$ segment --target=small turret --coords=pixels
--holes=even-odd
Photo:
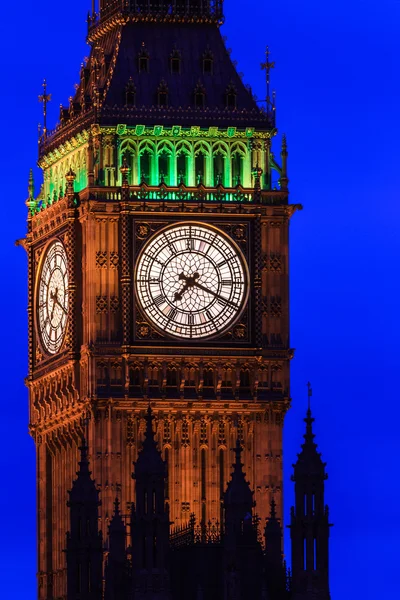
[[[137,461],[134,466],[134,472],[133,476],[136,481],[136,505],[133,506],[131,526],[132,538],[132,571],[133,589],[135,600],[148,599],[152,597],[152,592],[157,593],[157,600],[166,600],[170,599],[169,588],[168,562],[169,548],[169,512],[165,500],[166,466],[157,447],[152,424],[153,418],[152,411],[149,405],[146,417],[146,424],[145,439]]]
[[[239,438],[234,449],[235,461],[233,465],[233,471],[224,496],[225,524],[225,530],[223,543],[224,547],[224,600],[244,600],[248,598],[260,598],[262,582],[262,558],[261,547],[257,539],[257,528],[253,518],[253,509],[254,505],[253,494],[243,471],[243,465],[241,461],[241,454],[242,450]]]
[[[114,513],[109,526],[109,550],[105,572],[105,600],[128,600],[130,589],[128,575],[128,568],[126,552],[126,528],[119,509],[119,499],[116,498],[114,504]]]
[[[276,505],[274,497],[272,497],[270,508],[270,515],[267,521],[264,534],[266,546],[265,553],[265,567],[267,596],[269,600],[280,600],[285,598],[286,584],[286,575],[282,552],[282,530],[280,522],[277,518],[276,513]]]
[[[306,428],[302,449],[295,464],[292,479],[295,484],[295,505],[291,512],[292,578],[293,600],[330,600],[328,565],[329,525],[328,509],[324,502],[324,483],[327,478],[325,470],[326,463],[323,462],[315,444],[312,426],[314,421],[309,404],[305,420]],[[312,390],[309,385],[309,398]]]
[[[88,450],[84,439],[80,448],[81,457],[77,477],[73,483],[72,488],[69,492],[69,500],[67,504],[70,511],[70,530],[67,534],[67,546],[66,550],[67,566],[67,600],[102,600],[102,561],[103,557],[102,534],[98,529],[98,509],[101,503],[99,499],[99,493],[89,471]]]

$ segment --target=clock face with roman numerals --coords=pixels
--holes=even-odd
[[[68,300],[68,279],[67,256],[63,244],[57,240],[50,244],[43,258],[39,278],[37,297],[37,320],[41,341],[44,348],[49,354],[56,354],[62,345],[65,333],[67,321],[69,301]]]
[[[144,247],[137,263],[135,277],[137,297],[148,319],[158,328],[169,335],[187,339],[195,339],[218,335],[229,327],[239,316],[247,299],[248,291],[248,271],[243,255],[236,245],[217,229],[211,226],[194,222],[187,222],[167,227],[156,234]]]

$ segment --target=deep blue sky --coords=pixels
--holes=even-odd
[[[400,2],[394,0],[317,2],[310,0],[271,3],[247,0],[245,15],[239,0],[226,0],[224,33],[238,66],[261,99],[264,93],[264,80],[259,68],[267,42],[276,63],[271,82],[277,93],[277,125],[288,136],[291,201],[304,204],[304,210],[294,216],[291,226],[291,340],[296,352],[292,367],[292,407],[285,424],[286,516],[292,499],[290,472],[302,439],[307,379],[312,382],[317,441],[328,465],[327,500],[331,508],[331,591],[333,600],[396,597],[398,541],[400,530],[398,515],[398,423],[400,415],[398,387],[399,290],[398,263],[400,255],[398,223],[400,210],[399,117]],[[0,423],[2,490],[0,497],[1,540],[0,549],[0,595],[15,600],[33,600],[36,596],[34,446],[27,433],[28,416],[27,393],[23,380],[27,372],[26,263],[23,249],[14,247],[14,240],[25,235],[27,173],[37,159],[37,125],[41,115],[37,98],[44,75],[53,95],[49,122],[54,125],[60,104],[72,94],[81,63],[88,50],[84,43],[88,0],[70,0],[66,2],[21,0],[2,4],[0,47],[3,74],[0,107],[3,125],[0,149],[2,176],[1,222],[2,286],[0,313],[3,317],[2,340],[2,406]]]

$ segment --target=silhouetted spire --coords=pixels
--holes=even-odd
[[[98,509],[100,505],[99,494],[89,469],[88,448],[83,438],[80,453],[79,469],[77,473],[77,479],[74,480],[67,505],[70,510],[70,530],[67,534],[67,546],[66,550],[67,562],[67,600],[100,600],[102,596],[102,535],[98,528]]]
[[[129,597],[130,585],[126,552],[126,528],[119,509],[119,500],[117,496],[114,503],[114,512],[109,527],[109,550],[105,572],[105,600],[123,600]]]
[[[237,439],[236,446],[233,450],[235,454],[235,461],[233,465],[233,471],[224,496],[225,523],[224,546],[224,600],[239,600],[244,597],[257,598],[261,594],[262,578],[262,557],[261,548],[257,539],[257,528],[253,522],[252,512],[254,505],[253,494],[243,471],[243,463],[241,463],[241,454],[242,450],[240,440]]]
[[[150,405],[149,405],[146,416],[146,423],[145,438],[142,447],[135,465],[135,475],[136,481],[142,474],[147,476],[149,475],[158,473],[160,477],[165,477],[166,471],[165,464],[162,459],[160,451],[158,450],[152,423],[154,419]]]
[[[238,438],[234,450],[235,456],[235,461],[233,464],[233,471],[224,496],[224,501],[225,509],[230,506],[241,506],[242,519],[250,517],[250,523],[251,521],[252,508],[254,504],[253,499],[253,493],[250,488],[249,483],[245,478],[245,474],[243,471],[243,463],[241,463],[241,454],[242,450],[240,441]]]
[[[157,447],[152,424],[153,418],[152,411],[149,404],[146,417],[146,423],[145,438],[132,475],[136,481],[136,503],[133,507],[132,512],[131,530],[132,536],[132,578],[133,592],[135,600],[144,600],[152,597],[153,591],[157,593],[157,600],[166,600],[170,599],[169,586],[169,575],[167,570],[169,549],[169,512],[168,507],[165,503],[165,490],[166,466]]]
[[[328,560],[329,526],[328,508],[324,505],[324,482],[327,478],[325,471],[326,464],[322,461],[321,456],[314,441],[313,422],[310,403],[305,417],[306,429],[302,449],[295,464],[292,479],[295,483],[295,505],[291,513],[292,573],[293,600],[330,600],[329,587]],[[309,392],[308,397],[310,400],[311,388],[308,383]]]
[[[282,552],[282,530],[280,522],[277,518],[276,513],[276,505],[274,496],[272,496],[270,507],[270,515],[267,521],[264,534],[266,543],[265,556],[265,568],[268,597],[271,600],[284,598],[284,594],[286,586],[286,576]]]

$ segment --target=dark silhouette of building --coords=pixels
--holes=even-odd
[[[292,572],[287,571],[283,558],[281,522],[277,519],[275,500],[271,501],[269,517],[265,526],[265,545],[263,545],[259,520],[251,489],[243,471],[241,460],[242,447],[238,438],[234,451],[233,470],[224,495],[222,523],[198,522],[192,514],[186,526],[171,529],[168,506],[164,494],[167,471],[154,437],[150,406],[147,412],[145,439],[132,475],[136,480],[135,502],[130,515],[121,516],[117,498],[109,529],[107,557],[104,570],[105,600],[263,600],[329,600],[328,555],[329,524],[327,508],[324,503],[325,466],[313,440],[311,410],[307,410],[305,442],[294,468],[296,506],[292,508],[291,534],[292,546]],[[83,443],[80,470],[70,495],[71,531],[67,536],[68,600],[89,600],[101,598],[102,570],[102,537],[97,528],[99,502],[96,487],[90,476],[86,454],[87,449]],[[128,534],[124,519],[130,525]]]
[[[277,140],[274,94],[270,92],[271,63],[268,49],[262,66],[266,76],[265,100],[258,102],[237,71],[219,29],[223,21],[222,0],[199,1],[94,0],[88,19],[89,56],[82,64],[75,93],[60,110],[59,122],[52,131],[47,126],[48,85],[43,90],[44,125],[39,143],[39,165],[43,171],[43,184],[38,194],[30,175],[27,204],[28,305],[30,430],[37,448],[38,557],[38,600],[134,597],[209,600],[285,597],[288,589],[299,598],[312,594],[318,599],[328,595],[327,562],[328,521],[323,504],[323,467],[310,467],[308,440],[295,471],[296,505],[292,521],[293,573],[289,578],[282,560],[283,492],[282,438],[285,415],[290,405],[290,361],[294,355],[289,338],[289,221],[301,205],[289,203],[286,137]],[[65,505],[81,452],[80,471]],[[88,470],[86,444],[91,453],[92,480]]]

